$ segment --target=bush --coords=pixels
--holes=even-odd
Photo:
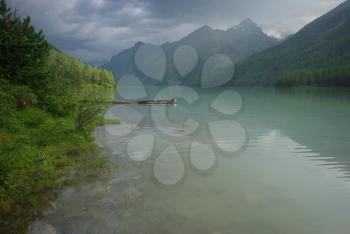
[[[55,199],[58,190],[77,178],[96,176],[105,171],[105,162],[103,158],[96,150],[91,133],[96,124],[95,120],[100,118],[109,102],[109,94],[105,94],[105,89],[114,87],[113,77],[110,73],[100,69],[94,68],[68,57],[61,53],[52,49],[48,57],[48,45],[41,32],[37,33],[31,24],[29,18],[22,20],[11,13],[7,7],[4,0],[0,0],[0,151],[0,233],[27,233],[28,224],[40,215],[42,210],[49,207],[51,201]]]
[[[0,127],[4,125],[5,119],[12,117],[16,109],[16,102],[15,97],[7,92],[3,89],[1,88],[5,87],[1,84],[1,79],[0,82],[0,123]]]
[[[110,102],[108,98],[104,97],[106,96],[95,91],[83,91],[80,96],[79,103],[76,107],[75,112],[75,122],[76,128],[80,131],[86,130],[88,126],[94,122],[95,121],[97,116],[102,113],[107,107]]]
[[[70,81],[61,77],[55,77],[46,84],[45,94],[43,94],[42,107],[47,111],[53,114],[61,117],[70,116],[74,114],[75,107],[78,103],[78,99],[75,88]]]

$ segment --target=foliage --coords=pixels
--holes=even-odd
[[[81,99],[80,99],[79,103],[76,107],[75,112],[75,125],[77,129],[81,131],[85,129],[94,121],[96,116],[104,111],[109,103],[109,99],[95,91],[89,91],[87,92],[82,92],[80,96]]]
[[[120,124],[120,120],[116,119],[104,119],[102,123],[104,125],[119,125]]]
[[[61,117],[67,116],[71,116],[74,112],[74,110],[78,103],[78,95],[76,89],[70,80],[69,80],[64,77],[59,76],[57,77],[52,77],[48,83],[44,86],[46,87],[45,91],[42,95],[42,106],[46,111]]]
[[[86,137],[75,129],[74,119],[70,118],[58,118],[53,116],[48,113],[37,108],[29,108],[22,111],[18,111],[15,118],[8,119],[6,123],[6,127],[1,129],[0,158],[0,229],[0,233],[26,233],[27,224],[37,217],[43,209],[49,207],[51,201],[56,197],[58,190],[75,178],[78,173],[83,177],[85,172],[93,171],[97,177],[96,171],[103,169],[106,164],[102,164],[103,158],[97,154],[95,146],[92,144],[91,139]],[[89,172],[88,176],[92,176]]]
[[[295,86],[350,86],[350,66],[336,66],[334,67],[323,68],[317,69],[303,69],[290,71],[283,73],[277,81],[275,85],[280,86],[286,87]]]
[[[42,31],[36,32],[33,26],[31,25],[29,16],[23,20],[22,20],[14,14],[11,11],[6,5],[5,1],[1,0],[0,5],[0,76],[15,83],[26,85],[30,83],[33,84],[45,78],[45,72],[41,69],[45,60],[45,57],[48,52],[48,44],[44,37]]]
[[[5,118],[8,118],[12,116],[16,106],[16,101],[14,96],[7,92],[5,91],[8,90],[9,90],[10,85],[6,80],[0,79],[0,127],[3,126],[3,122]]]
[[[350,47],[350,19],[347,14],[350,10],[350,1],[346,1],[338,7],[321,17],[317,19],[289,38],[277,46],[252,56],[238,64],[235,79],[235,85],[256,85],[271,86],[276,84],[276,82],[280,85],[303,85],[308,83],[319,86],[349,86],[349,81]]]
[[[112,73],[100,68],[90,66],[72,58],[65,55],[55,49],[51,49],[49,53],[48,66],[53,75],[57,77],[62,76],[69,79],[70,81],[74,82],[79,86],[86,84],[92,84],[96,86],[100,86],[114,88],[115,84],[114,83],[114,79]]]
[[[0,133],[0,233],[27,233],[28,225],[41,214],[42,210],[48,208],[56,196],[59,189],[78,178],[97,176],[105,171],[105,160],[98,152],[91,136],[91,132],[102,117],[104,111],[111,99],[110,93],[105,91],[115,87],[112,74],[101,69],[91,67],[50,48],[41,32],[36,32],[30,22],[30,18],[20,19],[7,7],[4,0],[0,0]]]

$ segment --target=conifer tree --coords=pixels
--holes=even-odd
[[[8,8],[5,0],[0,0],[0,77],[4,78],[15,84],[20,84],[24,85],[35,86],[37,82],[45,78],[45,74],[42,69],[42,66],[48,53],[49,46],[41,30],[37,33],[32,25],[30,17],[22,19],[15,14],[17,13],[12,13],[10,8]]]

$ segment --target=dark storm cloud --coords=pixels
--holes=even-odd
[[[160,43],[179,39],[201,25],[207,24],[214,28],[226,28],[236,24],[243,19],[249,17],[258,23],[269,34],[280,36],[296,31],[308,22],[324,13],[339,4],[342,0],[212,0],[62,0],[58,1],[46,0],[8,0],[11,6],[16,7],[21,15],[31,15],[36,26],[43,29],[49,41],[57,47],[67,53],[76,57],[87,61],[105,59],[138,41],[144,41],[154,43]]]

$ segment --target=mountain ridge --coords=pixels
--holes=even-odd
[[[348,64],[350,64],[350,0],[347,0],[332,10],[311,22],[296,33],[276,46],[251,56],[238,64],[234,85],[266,85],[270,86],[277,85],[287,86],[300,85],[315,85],[319,86],[342,85],[350,85],[350,68]]]
[[[212,55],[217,54],[225,54],[234,62],[241,60],[249,56],[279,43],[278,39],[266,35],[260,27],[249,18],[244,20],[238,25],[228,28],[227,30],[213,29],[207,25],[201,27],[177,41],[164,43],[160,45],[166,55],[167,63],[165,78],[162,82],[156,82],[138,71],[134,60],[135,54],[138,48],[146,43],[138,42],[133,46],[113,56],[109,62],[103,65],[104,68],[113,72],[114,76],[120,78],[125,75],[135,75],[148,84],[167,84],[180,83],[187,85],[199,86],[201,70],[205,60]],[[172,61],[175,50],[183,45],[187,45],[194,48],[198,54],[199,58],[197,65],[189,75],[192,78],[184,80],[180,77]]]

